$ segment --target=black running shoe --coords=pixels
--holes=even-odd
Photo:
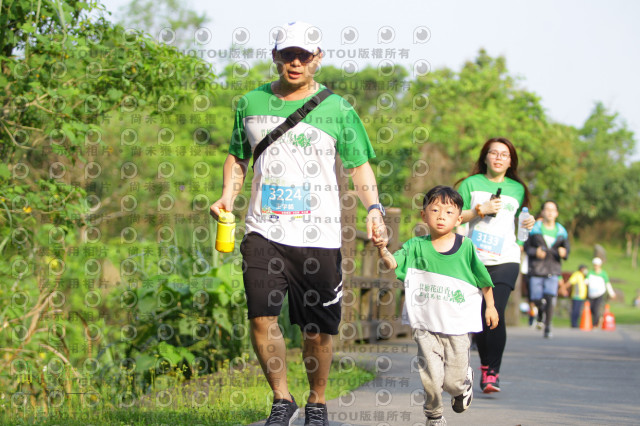
[[[298,417],[299,415],[299,409],[292,395],[291,394],[292,402],[285,399],[275,399],[271,408],[271,413],[264,426],[291,426]]]
[[[305,407],[305,426],[329,426],[328,413],[326,404],[318,403],[307,403]]]
[[[470,405],[473,398],[473,370],[471,366],[469,366],[466,378],[464,384],[466,388],[463,393],[457,396],[451,398],[451,402],[453,410],[457,413],[461,413],[465,411]]]

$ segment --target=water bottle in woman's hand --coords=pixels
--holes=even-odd
[[[531,216],[529,212],[527,207],[524,207],[519,215],[518,224],[517,236],[518,240],[522,241],[526,241],[528,238],[530,230],[525,227],[522,223],[525,221]]]

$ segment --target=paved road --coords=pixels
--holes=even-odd
[[[543,339],[540,331],[526,328],[510,328],[500,379],[502,393],[482,394],[476,382],[473,402],[467,413],[455,414],[448,403],[445,407],[445,417],[450,425],[640,425],[640,408],[638,386],[640,382],[640,326],[619,326],[615,332],[596,330],[589,332],[572,329],[556,329],[552,340]],[[377,379],[342,397],[328,402],[331,426],[398,425],[410,426],[424,425],[425,419],[422,410],[421,384],[417,372],[411,372],[411,364],[417,348],[411,339],[398,339],[377,344],[354,346],[355,350],[337,353],[334,358],[349,357],[379,368]],[[476,370],[476,379],[479,374],[479,359],[476,352],[472,350],[472,365]],[[295,424],[303,426],[303,420],[299,419]]]

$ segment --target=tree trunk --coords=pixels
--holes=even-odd
[[[640,234],[636,234],[635,236],[632,253],[632,267],[633,269],[637,269],[638,265],[638,251],[640,243]]]
[[[594,249],[593,256],[595,257],[599,257],[604,263],[607,259],[606,251],[602,245],[598,244],[594,244]]]
[[[570,221],[568,233],[570,238],[573,239],[575,238],[575,233],[578,221],[575,217]]]
[[[632,256],[632,252],[633,242],[632,236],[633,236],[631,232],[627,232],[625,233],[626,245],[626,256],[628,257]]]

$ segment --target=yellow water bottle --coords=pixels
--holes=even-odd
[[[220,214],[218,218],[217,233],[215,247],[218,252],[227,253],[234,251],[235,233],[235,217],[232,213],[220,208]]]

